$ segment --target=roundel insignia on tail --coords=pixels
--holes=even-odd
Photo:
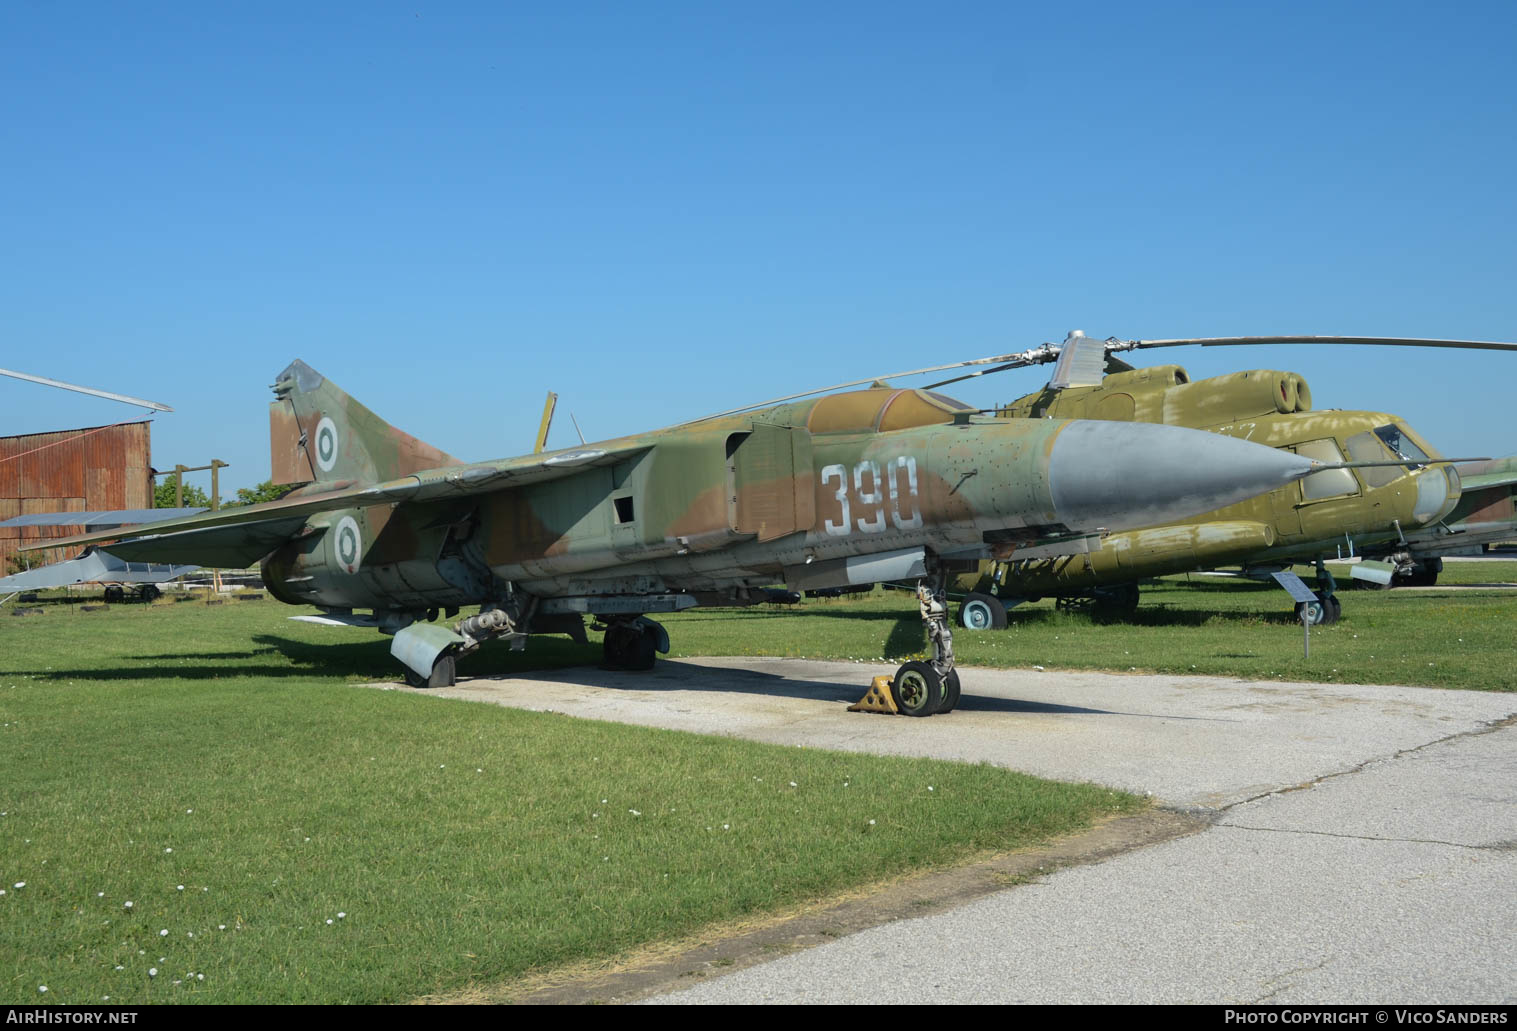
[[[338,431],[332,419],[324,416],[318,423],[315,436],[315,456],[317,465],[322,472],[329,472],[334,468],[338,455]]]
[[[362,549],[361,536],[356,520],[350,516],[346,516],[337,523],[334,548],[339,567],[350,575],[358,571]]]

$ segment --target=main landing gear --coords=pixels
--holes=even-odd
[[[947,713],[957,706],[961,693],[959,678],[955,668],[945,591],[946,574],[939,572],[933,579],[931,586],[919,580],[916,590],[921,617],[926,626],[933,653],[932,660],[908,662],[899,667],[891,683],[892,698],[899,712],[909,716],[928,716],[938,713]]]
[[[1318,601],[1310,602],[1298,602],[1294,609],[1296,619],[1312,625],[1330,625],[1337,622],[1341,614],[1341,603],[1336,595],[1336,582],[1320,557],[1316,562],[1316,580]]]
[[[607,619],[604,626],[603,651],[605,666],[610,669],[634,671],[645,671],[653,668],[657,653],[668,653],[670,645],[667,632],[661,624],[640,616],[612,621]]]
[[[413,688],[423,689],[454,686],[456,682],[456,656],[452,654],[440,655],[435,661],[430,674],[426,678],[402,663],[402,670],[406,684]]]

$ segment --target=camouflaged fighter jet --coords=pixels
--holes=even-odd
[[[47,546],[115,539],[110,551],[123,559],[237,567],[259,562],[269,591],[282,601],[322,610],[301,620],[376,628],[393,636],[391,649],[416,687],[452,684],[457,660],[493,638],[521,647],[530,634],[563,633],[585,640],[584,616],[591,616],[609,666],[646,670],[669,645],[667,632],[647,616],[701,605],[740,606],[766,601],[770,585],[783,582],[794,590],[898,580],[914,581],[932,649],[932,660],[901,665],[891,685],[900,711],[923,716],[952,706],[959,694],[943,585],[950,569],[989,556],[1055,554],[1098,547],[1101,534],[1178,519],[1229,504],[1309,474],[1321,463],[1248,442],[1169,426],[985,417],[941,393],[881,386],[715,416],[671,428],[579,447],[486,462],[462,462],[390,426],[307,365],[297,360],[279,376],[270,417],[275,481],[304,484],[278,501],[147,526],[47,541]],[[481,609],[455,622],[461,606]]]

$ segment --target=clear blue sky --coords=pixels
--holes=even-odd
[[[1514,274],[1517,4],[580,3],[57,4],[17,0],[0,7],[3,366],[161,400],[178,408],[153,425],[157,466],[227,460],[223,492],[267,478],[267,384],[299,356],[395,424],[464,459],[529,451],[547,389],[562,395],[552,444],[573,443],[569,410],[596,440],[840,380],[1029,347],[1073,329],[1127,337],[1332,333],[1517,340]],[[1307,375],[1318,406],[1400,412],[1448,455],[1517,453],[1510,415],[1517,354],[1275,349],[1159,352],[1200,377],[1243,368],[1287,368]],[[132,419],[131,408],[0,378],[0,434]],[[959,391],[984,406],[1036,389],[1048,372],[1028,369]]]

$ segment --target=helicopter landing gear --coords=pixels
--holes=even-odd
[[[1341,614],[1341,604],[1335,596],[1327,596],[1318,601],[1297,603],[1294,609],[1297,621],[1304,621],[1311,625],[1330,625],[1338,620]]]
[[[1057,611],[1073,613],[1087,613],[1094,622],[1105,623],[1130,621],[1135,615],[1140,601],[1140,588],[1136,582],[1095,586],[1077,593],[1058,595],[1055,599],[1055,607]]]
[[[1405,572],[1400,569],[1394,574],[1390,586],[1395,587],[1409,586],[1426,587],[1434,586],[1443,568],[1443,561],[1441,557],[1414,560]]]
[[[1341,603],[1336,596],[1336,581],[1327,569],[1323,560],[1319,558],[1316,562],[1316,582],[1319,601],[1311,602],[1298,602],[1294,609],[1297,620],[1306,622],[1311,625],[1331,625],[1337,622],[1341,615]]]
[[[899,712],[911,716],[928,716],[953,709],[959,701],[959,681],[954,665],[952,638],[945,592],[946,573],[938,572],[930,585],[919,580],[916,590],[921,616],[927,630],[933,654],[932,660],[908,662],[899,667],[891,683],[892,697]]]
[[[606,623],[603,644],[604,661],[607,668],[632,671],[645,671],[653,668],[658,652],[668,653],[669,647],[667,631],[659,624],[640,616],[629,619]]]
[[[959,621],[961,626],[969,630],[1005,629],[1008,624],[1006,609],[1003,603],[994,595],[979,593],[971,593],[961,602],[959,610]]]
[[[1136,582],[1100,586],[1093,589],[1092,618],[1099,622],[1125,622],[1134,618],[1140,602],[1140,589]]]

